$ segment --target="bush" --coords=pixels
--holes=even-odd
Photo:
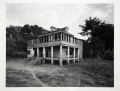
[[[114,53],[112,49],[112,51],[108,50],[107,51],[106,50],[102,56],[103,59],[106,60],[114,60]]]
[[[22,52],[17,51],[10,53],[6,52],[6,56],[8,57],[19,58],[27,58],[27,52]]]

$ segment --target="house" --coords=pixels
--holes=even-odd
[[[28,44],[27,49],[29,53],[28,56],[28,58],[33,56],[37,58],[38,59],[44,59],[46,61],[51,61],[51,65],[52,63],[53,65],[55,60],[59,61],[60,66],[64,65],[63,64],[63,61],[66,61],[68,65],[70,61],[76,62],[80,62],[82,60],[83,48],[83,41],[80,39],[73,37],[75,36],[71,34],[67,31],[69,30],[68,27],[60,28],[56,28],[52,26],[50,28],[51,30],[50,31],[46,31],[44,32],[36,38],[34,39],[28,40],[27,43]]]

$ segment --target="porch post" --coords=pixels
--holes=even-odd
[[[75,62],[75,47],[74,49],[74,64]]]
[[[39,47],[37,47],[37,58],[39,58]]]
[[[67,53],[68,55],[67,54],[68,60],[68,66],[69,64],[69,47],[68,45],[68,49]]]
[[[43,58],[45,58],[45,47],[43,47]]]
[[[60,61],[59,62],[61,67],[62,65],[62,45],[60,45]]]
[[[45,47],[43,47],[43,60],[44,62],[42,63],[45,63]]]
[[[34,52],[33,48],[31,48],[32,50],[31,49],[32,60],[33,58],[35,53]]]
[[[53,64],[53,47],[51,47],[51,64]]]

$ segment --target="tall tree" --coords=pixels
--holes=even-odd
[[[27,38],[32,36],[32,33],[30,25],[26,24],[27,25],[24,25],[21,31],[21,36],[22,34],[23,38],[27,39]]]
[[[85,24],[83,25],[78,25],[82,28],[82,32],[80,34],[84,36],[88,36],[88,40],[86,41],[90,42],[89,44],[91,47],[92,52],[94,49],[95,50],[100,52],[101,50],[101,53],[104,49],[106,50],[110,49],[112,50],[114,46],[114,25],[109,23],[104,22],[106,21],[102,22],[99,18],[96,17],[92,18],[93,17],[89,17],[89,18],[85,20]],[[95,55],[97,53],[94,51]]]

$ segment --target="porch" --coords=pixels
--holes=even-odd
[[[54,65],[54,61],[58,61],[61,67],[63,65],[63,61],[67,61],[66,62],[69,66],[69,62],[72,61],[73,63],[78,62],[79,62],[80,57],[79,56],[79,47],[68,46],[60,45],[58,46],[54,46],[46,47],[42,47],[32,48],[34,52],[33,56],[37,58],[38,59],[43,59],[44,61],[45,62],[50,61],[52,65],[53,63]]]

